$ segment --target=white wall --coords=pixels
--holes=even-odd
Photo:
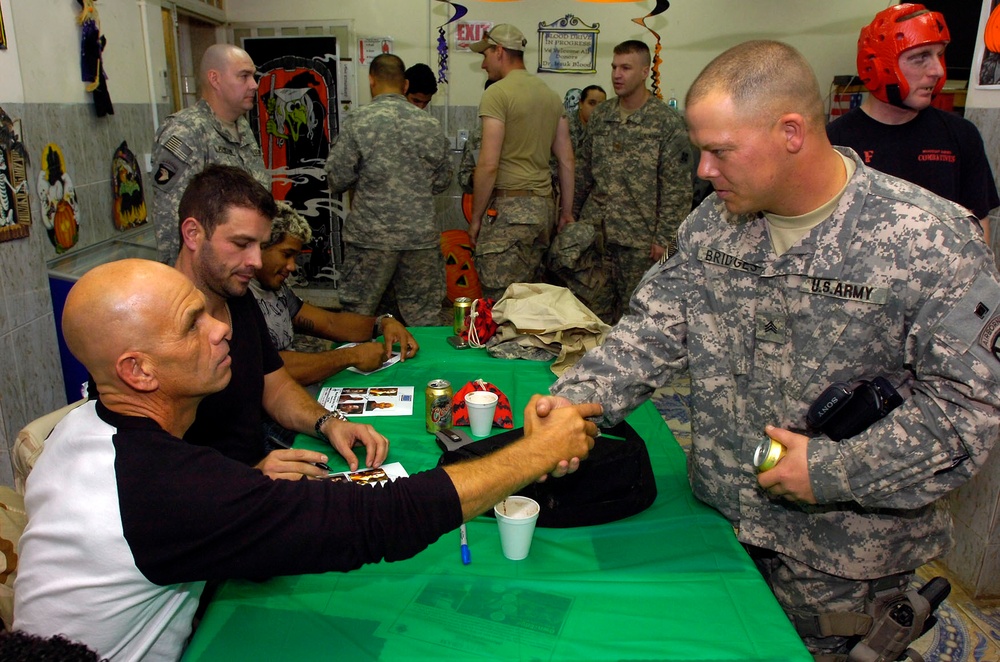
[[[5,61],[11,51],[0,51],[0,100],[29,103],[90,103],[90,94],[85,91],[79,62],[80,42],[80,27],[76,24],[79,6],[74,0],[1,0],[8,41],[16,34],[16,56],[11,66]],[[97,7],[103,33],[107,37],[104,59],[112,101],[123,104],[149,102],[149,97],[139,0],[100,0]],[[158,3],[149,3],[152,51],[160,69],[164,60]],[[17,99],[8,88],[8,74],[11,80],[16,78],[23,91]]]
[[[749,39],[772,38],[789,42],[803,52],[815,68],[822,89],[826,90],[835,74],[854,74],[857,33],[885,5],[887,0],[700,0],[673,2],[666,12],[646,22],[662,36],[661,90],[666,98],[673,88],[683,104],[683,94],[707,61],[728,47]],[[432,0],[285,0],[279,4],[270,0],[242,0],[230,3],[226,14],[233,23],[353,18],[357,36],[389,36],[395,39],[395,51],[408,65],[422,60],[436,70],[437,27],[451,15],[451,6]],[[529,40],[526,62],[530,71],[538,65],[536,28],[540,22],[549,23],[571,13],[587,23],[600,23],[597,75],[541,74],[560,95],[569,88],[598,83],[610,91],[610,63],[612,46],[626,39],[639,38],[652,46],[655,42],[651,34],[630,20],[648,13],[651,2],[598,3],[569,0],[522,0],[514,2],[486,2],[479,0],[458,0],[470,10],[464,19],[515,23]],[[485,74],[480,70],[481,56],[452,49],[450,56],[450,90],[442,89],[433,104],[478,105]]]
[[[11,0],[0,0],[0,10],[3,15],[7,45],[7,50],[0,50],[0,100],[10,103],[22,103],[24,99],[24,91],[20,71],[17,41],[12,28],[13,24],[13,11],[11,5]]]

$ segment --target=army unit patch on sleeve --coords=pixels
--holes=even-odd
[[[163,162],[158,165],[154,177],[154,181],[156,184],[161,186],[166,184],[176,175],[176,170],[167,163]]]
[[[993,316],[985,325],[979,335],[978,340],[978,344],[990,352],[995,359],[1000,363],[1000,314]]]

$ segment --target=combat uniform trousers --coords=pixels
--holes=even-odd
[[[434,326],[440,324],[440,313],[446,292],[446,280],[443,256],[439,247],[411,250],[386,250],[363,247],[348,243],[345,247],[343,279],[339,286],[340,298],[345,310],[364,315],[375,315],[380,301],[391,282],[394,286],[400,313],[406,326]]]
[[[509,197],[499,196],[491,200],[490,208],[497,211],[495,219],[484,218],[478,238],[475,253],[475,262],[484,298],[500,299],[509,285],[516,282],[539,282],[542,277],[543,260],[555,222],[555,203],[551,196],[526,195]]]
[[[824,636],[819,632],[818,616],[840,613],[868,614],[874,599],[886,592],[905,591],[914,573],[900,573],[872,580],[855,580],[839,577],[822,572],[780,553],[745,544],[748,552],[807,647],[815,655],[847,654],[859,638],[846,636]]]
[[[634,291],[645,274],[656,262],[650,256],[650,247],[636,248],[614,244],[607,244],[606,253],[609,269],[608,286],[610,290],[608,295],[611,305],[611,314],[610,319],[603,319],[606,323],[614,325],[628,309],[629,302]]]

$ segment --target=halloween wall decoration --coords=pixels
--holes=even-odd
[[[21,139],[19,122],[13,120],[0,108],[0,242],[28,236],[31,222],[26,176],[28,160],[27,151]]]
[[[262,149],[264,161],[272,177],[272,193],[276,199],[286,201],[308,220],[313,233],[303,270],[306,277],[311,280],[335,270],[340,258],[340,223],[336,208],[338,201],[329,191],[324,168],[331,140],[338,134],[337,43],[334,37],[248,38],[243,41],[244,48],[258,64],[259,84],[256,104],[250,112],[250,123]]]
[[[95,0],[76,0],[82,8],[77,20],[81,28],[81,65],[82,79],[86,86],[86,91],[92,93],[95,110],[98,117],[115,114],[107,86],[102,54],[107,41],[100,31],[100,19],[95,4]]]
[[[63,154],[57,145],[50,143],[43,149],[38,184],[38,194],[41,202],[43,222],[47,230],[49,238],[58,253],[63,253],[74,246],[79,239],[78,206],[76,194],[71,179],[67,173]]]
[[[113,219],[117,230],[125,230],[143,224],[147,221],[147,211],[144,199],[144,193],[140,167],[136,157],[129,147],[124,140],[114,153],[112,161],[112,177],[111,181],[113,198]]]
[[[448,46],[445,27],[451,23],[460,20],[468,11],[467,7],[448,0],[438,0],[455,8],[455,12],[451,18],[443,24],[438,27],[437,52],[438,50],[438,83],[448,83],[447,77],[448,67]]]

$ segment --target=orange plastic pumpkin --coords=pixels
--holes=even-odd
[[[446,275],[447,297],[452,301],[460,297],[479,298],[483,295],[474,263],[470,237],[467,230],[447,230],[441,234],[441,248],[445,263]]]

